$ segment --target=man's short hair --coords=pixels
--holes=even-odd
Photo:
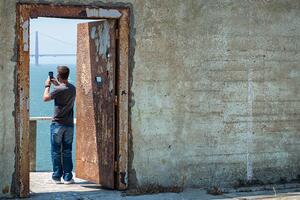
[[[62,80],[67,80],[69,76],[69,71],[70,71],[68,67],[66,66],[64,66],[60,65],[62,66],[57,66],[57,70],[59,78],[64,79]]]

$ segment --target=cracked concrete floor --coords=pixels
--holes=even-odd
[[[103,189],[97,184],[91,183],[81,179],[75,178],[75,184],[70,185],[56,184],[52,183],[51,178],[51,172],[35,172],[30,174],[30,183],[31,197],[27,199],[56,200],[87,200],[91,199],[112,200],[200,200],[217,199],[221,200],[230,199],[240,200],[255,199],[264,199],[289,200],[300,199],[300,188],[296,188],[287,190],[277,190],[276,197],[273,191],[246,192],[232,193],[228,193],[221,195],[215,196],[207,194],[206,190],[200,189],[187,189],[180,193],[164,193],[148,195],[130,196],[126,196],[123,192],[118,191]]]

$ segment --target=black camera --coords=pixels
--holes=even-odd
[[[50,70],[49,75],[50,80],[54,78],[53,76],[53,72],[51,71]]]

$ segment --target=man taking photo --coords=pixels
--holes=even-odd
[[[62,183],[60,178],[63,178],[63,184],[70,184],[74,183],[73,175],[72,172],[73,168],[72,157],[72,146],[74,130],[73,111],[74,103],[76,94],[76,90],[75,86],[68,82],[69,73],[70,71],[67,66],[57,66],[57,81],[51,73],[45,83],[45,89],[43,99],[46,103],[46,101],[54,100],[54,113],[52,121],[50,128],[51,136],[51,155],[53,167],[53,171],[52,178],[54,183],[58,184]],[[54,86],[54,90],[50,93],[50,87],[52,83]]]

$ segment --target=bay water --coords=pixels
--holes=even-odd
[[[45,81],[48,77],[48,72],[53,70],[55,78],[57,74],[56,70],[57,64],[42,64],[38,65],[30,64],[30,117],[53,116],[54,106],[54,101],[44,102],[42,98],[43,97]],[[50,132],[50,127],[51,121],[38,121],[37,125],[36,158],[36,167],[37,171],[52,171],[51,155]],[[76,86],[76,64],[70,64],[66,65],[71,69],[70,70],[69,82]],[[72,155],[74,167],[75,170],[75,155],[76,127],[74,127],[74,134]],[[76,106],[74,106],[74,118],[76,118]],[[53,86],[51,86],[51,91],[53,90]]]

